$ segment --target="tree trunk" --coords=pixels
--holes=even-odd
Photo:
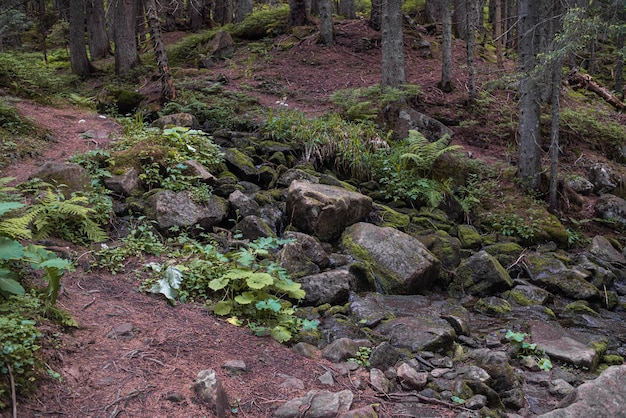
[[[519,174],[522,186],[530,191],[540,188],[541,156],[539,143],[540,139],[540,110],[541,92],[533,74],[537,61],[536,56],[537,52],[536,28],[539,18],[538,14],[540,0],[520,0],[519,4],[520,32],[520,37],[518,49],[520,69],[522,73],[520,84],[519,119]]]
[[[202,11],[204,3],[204,0],[188,0],[188,6],[189,26],[192,32],[197,32],[202,28],[203,24]]]
[[[215,22],[221,25],[224,25],[232,22],[233,16],[233,9],[232,0],[215,0],[214,4],[213,13],[213,18]]]
[[[70,58],[71,70],[73,74],[84,77],[91,73],[93,69],[88,59],[85,40],[85,7],[84,0],[70,0],[69,17],[69,40]]]
[[[474,59],[475,47],[475,35],[478,18],[476,0],[466,0],[466,24],[467,32],[466,36],[467,56],[468,78],[468,85],[469,93],[468,102],[470,106],[474,104],[476,99],[476,72]]]
[[[383,90],[389,87],[397,87],[406,83],[405,72],[404,49],[402,25],[403,21],[401,8],[402,4],[402,0],[386,0],[383,4],[381,28],[382,68],[382,79],[381,86]]]
[[[162,7],[162,13],[164,16],[164,31],[171,32],[176,30],[176,18],[179,11],[183,6],[183,2],[179,0],[165,0]]]
[[[354,0],[340,0],[339,9],[339,15],[348,19],[356,19],[355,5]]]
[[[502,30],[502,0],[494,0],[494,38],[496,49],[496,60],[498,68],[503,68],[503,42],[504,42]]]
[[[382,8],[383,0],[371,0],[371,7],[369,24],[371,28],[377,31],[381,30]]]
[[[245,18],[247,16],[251,14],[253,10],[253,5],[252,0],[237,0],[236,18],[234,22],[238,23],[242,22]]]
[[[549,197],[549,209],[552,213],[557,210],[558,202],[558,168],[559,146],[559,130],[560,108],[560,96],[562,76],[562,66],[559,62],[553,66],[552,87],[552,96],[551,100],[552,104],[551,134],[550,155],[550,174]]]
[[[618,37],[616,42],[617,56],[615,68],[615,82],[614,89],[616,93],[621,98],[622,102],[624,100],[623,87],[623,75],[624,57],[619,51],[623,50],[626,36],[624,33],[619,33]]]
[[[447,94],[453,90],[452,79],[452,12],[451,8],[452,6],[450,0],[444,0],[442,6],[442,77],[438,87]]]
[[[289,16],[289,27],[302,26],[306,25],[310,22],[307,15],[306,4],[306,0],[289,0],[290,11]]]
[[[331,0],[319,0],[320,16],[320,41],[327,46],[333,45],[333,30],[332,13],[332,9]]]
[[[104,4],[103,0],[86,0],[87,30],[87,34],[90,56],[92,60],[100,59],[109,56],[111,52],[106,28],[106,24]]]
[[[110,4],[112,20],[115,24],[114,38],[115,48],[115,73],[118,75],[126,74],[137,65],[139,61],[137,49],[136,25],[136,0],[113,0]]]
[[[156,0],[145,0],[146,15],[150,36],[154,51],[157,64],[159,69],[161,85],[161,102],[167,102],[176,99],[176,93],[173,84],[171,74],[169,70],[168,60],[164,43],[161,34],[160,26],[157,11]]]

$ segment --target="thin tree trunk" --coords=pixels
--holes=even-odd
[[[550,174],[549,197],[549,209],[552,213],[557,210],[558,200],[557,191],[558,193],[558,168],[559,146],[559,129],[560,107],[560,95],[562,76],[562,67],[560,61],[554,64],[553,68],[552,83],[552,96],[551,100],[552,104],[551,134],[550,155]]]
[[[388,87],[397,87],[406,83],[405,72],[404,49],[402,26],[402,0],[386,0],[383,4],[381,31],[382,65],[382,77],[381,86],[383,90]]]
[[[120,75],[127,73],[138,64],[139,60],[137,49],[136,22],[136,0],[113,0],[110,4],[112,11],[111,21],[115,23],[114,39],[115,45],[115,74]]]
[[[498,68],[503,68],[503,40],[504,42],[502,31],[502,0],[495,0],[494,3],[495,8],[494,13],[494,25],[495,29],[494,32],[496,51],[496,60]]]
[[[162,39],[159,21],[157,11],[156,0],[145,0],[146,15],[151,39],[157,64],[160,72],[161,88],[161,101],[165,102],[173,100],[176,98],[176,93],[173,85],[172,78],[169,68],[165,46]]]
[[[616,44],[616,48],[618,52],[616,61],[615,70],[615,82],[614,89],[616,93],[621,98],[622,102],[624,100],[623,89],[623,76],[624,56],[620,52],[624,47],[625,40],[626,36],[624,33],[619,33]]]
[[[307,15],[306,4],[306,0],[289,0],[290,11],[289,16],[289,27],[302,26],[306,25],[310,22]]]
[[[327,46],[332,45],[334,41],[333,38],[332,6],[331,4],[331,0],[319,0],[320,18],[320,41]]]
[[[478,0],[466,0],[466,17],[467,15],[466,24],[467,32],[466,37],[467,45],[468,86],[469,92],[468,102],[470,106],[474,104],[476,99],[476,72],[474,59],[475,43],[475,33],[477,17],[476,2]]]
[[[339,9],[339,15],[344,17],[348,19],[355,19],[356,17],[355,6],[354,0],[340,0]]]
[[[452,81],[452,11],[451,9],[452,5],[450,0],[444,0],[442,6],[442,76],[439,87],[442,91],[448,93],[453,90]]]
[[[253,5],[252,0],[237,0],[237,5],[235,22],[238,23],[242,22],[245,18],[247,16],[252,13],[253,9]]]
[[[371,7],[369,24],[371,28],[378,31],[381,29],[382,9],[383,0],[371,0]]]

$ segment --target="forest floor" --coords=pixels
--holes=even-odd
[[[355,375],[343,376],[327,360],[306,358],[271,339],[253,336],[249,329],[235,327],[212,315],[202,305],[191,303],[172,306],[156,295],[142,293],[138,290],[141,282],[136,273],[142,266],[135,259],[119,274],[80,268],[64,276],[58,306],[71,314],[80,327],[61,330],[51,323],[43,326],[43,354],[49,368],[61,375],[60,379],[44,376],[30,396],[18,399],[18,417],[212,417],[211,411],[196,398],[191,385],[200,370],[212,368],[216,371],[239,417],[270,417],[275,408],[286,401],[315,389],[339,390],[348,389],[355,393],[354,407],[375,404],[380,417],[391,417],[393,406],[389,399],[376,394],[372,388],[359,389],[354,384]],[[254,68],[254,80],[275,81],[286,94],[286,103],[310,115],[319,115],[331,108],[328,98],[333,91],[343,88],[374,85],[380,81],[380,47],[375,45],[370,49],[360,48],[364,38],[376,38],[377,34],[369,29],[363,21],[354,21],[337,26],[337,45],[327,48],[316,44],[312,35],[286,51],[277,50],[269,60]],[[20,113],[48,132],[49,143],[39,155],[16,161],[0,170],[0,177],[11,176],[23,182],[43,163],[49,161],[63,162],[73,155],[97,148],[105,148],[118,137],[121,129],[112,119],[83,109],[71,107],[48,107],[23,100],[16,100],[15,104]],[[407,40],[407,81],[424,86],[424,106],[436,101],[445,108],[462,105],[465,83],[463,74],[455,74],[458,90],[447,97],[436,88],[440,70],[438,59],[414,60],[415,48]],[[79,261],[78,266],[88,265],[95,250],[47,240],[47,244]],[[246,78],[232,66],[224,63],[211,72],[223,71],[230,80],[228,89],[236,89]],[[443,406],[423,404],[421,415],[435,417],[455,416],[457,412]],[[228,360],[244,360],[248,370],[236,375],[222,367]],[[252,92],[265,105],[271,107],[284,98],[260,91]],[[330,370],[338,382],[332,387],[324,386],[317,378]],[[12,416],[9,409],[0,413],[0,417]],[[245,53],[237,59],[246,60]]]

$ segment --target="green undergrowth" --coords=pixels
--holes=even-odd
[[[16,160],[27,157],[33,157],[39,155],[43,149],[48,145],[43,132],[35,127],[31,121],[20,116],[16,110],[6,99],[0,98],[0,168],[1,168]]]
[[[145,268],[148,274],[141,287],[144,291],[163,295],[170,303],[194,301],[205,302],[216,315],[227,317],[229,322],[235,325],[246,325],[259,335],[270,335],[279,342],[297,340],[300,333],[317,329],[317,322],[298,316],[297,305],[306,295],[299,284],[290,279],[286,271],[275,262],[274,256],[278,248],[291,241],[274,238],[261,238],[225,253],[220,252],[218,246],[212,243],[204,243],[183,234],[168,239],[167,247],[151,233],[145,230],[131,233],[118,248],[104,248],[99,252],[100,266],[108,266],[115,272],[130,257],[150,253],[165,256],[163,261],[146,263]]]

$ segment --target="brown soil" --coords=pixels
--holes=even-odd
[[[46,344],[43,353],[50,368],[61,374],[62,380],[43,377],[31,397],[18,399],[18,417],[64,416],[71,417],[212,417],[212,412],[194,396],[191,384],[200,370],[211,368],[215,369],[233,405],[238,405],[238,417],[268,417],[279,404],[314,389],[351,390],[355,393],[354,406],[377,404],[380,416],[392,416],[393,403],[387,398],[377,397],[371,388],[359,389],[353,383],[354,376],[341,376],[328,361],[307,359],[269,338],[256,337],[246,328],[239,328],[211,315],[199,304],[180,304],[171,307],[163,298],[138,292],[140,280],[136,275],[140,263],[129,263],[122,274],[112,275],[99,271],[78,270],[65,276],[58,304],[75,318],[81,327],[61,332],[50,324],[43,328]],[[337,45],[329,48],[315,44],[313,36],[298,42],[292,49],[276,52],[269,61],[255,65],[254,80],[274,80],[285,91],[289,105],[311,114],[319,114],[331,108],[327,96],[337,89],[376,84],[380,79],[380,51],[377,45],[370,51],[359,47],[364,36],[376,37],[361,20],[337,25]],[[85,110],[71,107],[54,108],[19,100],[16,105],[22,115],[31,118],[36,125],[49,131],[52,143],[36,158],[21,160],[3,169],[0,174],[24,181],[45,161],[65,161],[69,156],[97,148],[106,148],[120,132],[120,127],[112,120]],[[409,83],[420,83],[426,93],[426,103],[443,103],[444,97],[435,87],[440,72],[438,59],[416,59],[411,40],[407,40],[407,70]],[[219,64],[231,81],[229,88],[237,89],[240,84],[251,81],[225,64]],[[463,102],[464,75],[459,73],[454,75],[458,91],[444,98],[447,103]],[[423,405],[423,416],[453,416],[457,414],[443,406]],[[243,360],[249,369],[238,375],[232,375],[222,367],[227,360]],[[66,251],[79,260],[90,260],[91,252],[87,248],[67,247]],[[332,387],[325,387],[316,379],[330,369],[338,382]],[[255,91],[261,103],[274,107],[280,96]],[[125,335],[115,335],[126,327],[133,329]],[[0,413],[1,417],[10,416],[9,410]],[[58,243],[64,249],[68,243]]]

